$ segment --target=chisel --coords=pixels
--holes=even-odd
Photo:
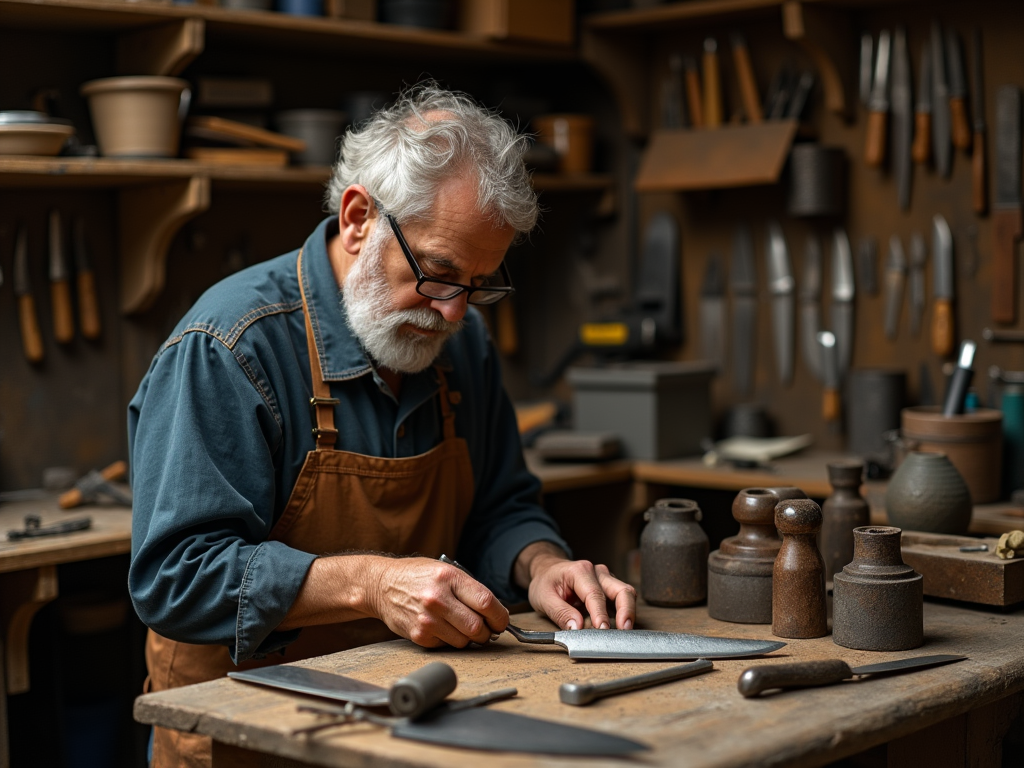
[[[84,219],[79,216],[74,223],[74,256],[76,267],[76,279],[80,329],[83,337],[92,340],[99,338],[101,331],[101,322],[95,283],[95,277],[85,244]]]
[[[38,363],[44,359],[44,350],[34,296],[32,292],[28,266],[27,231],[22,224],[18,229],[16,237],[13,278],[13,291],[18,300],[19,319],[24,355],[29,362]]]
[[[54,339],[64,345],[74,340],[74,327],[70,285],[68,270],[64,253],[62,224],[59,212],[53,209],[49,216],[49,272],[54,330]]]

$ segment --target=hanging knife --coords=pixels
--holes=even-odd
[[[812,233],[807,239],[805,251],[802,280],[800,285],[801,333],[803,353],[807,366],[816,379],[822,380],[821,351],[817,338],[820,328],[820,305],[822,282],[822,254],[819,239]]]
[[[920,164],[927,164],[931,155],[932,92],[931,75],[931,68],[932,64],[930,50],[927,42],[922,44],[921,55],[920,77],[915,110],[915,127],[912,154],[913,160]]]
[[[756,124],[763,122],[763,113],[752,66],[749,52],[745,38],[739,32],[733,32],[731,36],[732,49],[735,69],[739,82],[743,106],[749,123]]]
[[[818,333],[817,341],[821,350],[822,378],[824,386],[822,416],[825,422],[837,422],[840,416],[839,383],[840,378],[839,374],[835,335],[827,330]]]
[[[873,53],[873,38],[871,34],[866,32],[862,34],[861,39],[860,56],[859,79],[859,93],[861,103],[866,107],[869,102],[872,87]]]
[[[768,286],[772,299],[773,326],[777,368],[780,381],[787,385],[792,381],[794,353],[794,291],[795,285],[788,250],[782,229],[777,221],[771,219],[768,223],[767,262]]]
[[[919,335],[926,301],[925,296],[925,269],[927,258],[927,247],[923,236],[915,231],[911,236],[910,251],[910,272],[909,285],[910,323],[911,334],[916,339]]]
[[[19,317],[23,349],[26,358],[29,362],[38,363],[44,359],[44,350],[35,301],[29,276],[27,240],[27,232],[24,225],[19,225],[16,237],[13,276],[13,290],[18,299]]]
[[[864,294],[873,296],[878,294],[877,262],[878,258],[878,244],[874,237],[866,237],[859,243],[858,258],[858,278],[861,289]]]
[[[49,272],[55,341],[64,344],[70,343],[74,337],[74,329],[69,277],[64,251],[61,217],[58,211],[52,210],[49,216]]]
[[[949,78],[949,93],[952,135],[952,144],[959,149],[968,149],[971,144],[972,133],[967,117],[965,100],[967,91],[965,74],[962,53],[959,39],[954,30],[948,29],[946,35],[946,48]]]
[[[886,278],[885,315],[884,326],[886,338],[892,340],[896,338],[901,311],[907,270],[907,260],[899,236],[894,234],[890,239],[886,271]]]
[[[703,87],[704,107],[703,111],[704,125],[709,128],[716,128],[721,126],[723,118],[723,110],[717,39],[709,37],[704,40],[703,69]]]
[[[101,322],[95,284],[95,278],[85,243],[84,224],[84,218],[78,217],[74,225],[74,254],[77,276],[76,275],[79,314],[79,320],[82,336],[88,339],[97,339],[101,332]]]
[[[882,165],[885,155],[885,145],[889,100],[890,34],[888,30],[882,30],[879,35],[878,52],[876,57],[874,78],[868,105],[869,115],[866,129],[865,162],[868,166],[876,167]]]
[[[988,211],[988,199],[986,161],[986,125],[984,105],[983,62],[981,29],[975,26],[973,33],[972,111],[974,122],[973,150],[972,155],[973,207],[976,213],[983,215]]]
[[[690,121],[694,128],[700,128],[704,126],[703,109],[703,101],[701,91],[701,80],[696,61],[692,56],[684,56],[683,63],[685,74],[686,99]]]
[[[931,27],[932,95],[932,127],[933,155],[936,169],[942,177],[948,177],[951,170],[951,123],[949,94],[946,77],[946,64],[942,29],[938,21],[934,20]]]
[[[826,685],[836,683],[859,676],[899,673],[964,660],[968,657],[960,655],[934,655],[899,660],[850,668],[846,662],[839,660],[821,660],[750,667],[741,674],[738,683],[739,692],[745,697],[754,697],[767,690]]]
[[[846,232],[838,226],[833,233],[832,266],[832,304],[831,308],[832,330],[836,340],[836,354],[839,380],[844,379],[852,360],[854,325],[854,270],[852,252]]]
[[[739,224],[735,230],[730,273],[733,313],[733,378],[736,392],[742,396],[749,395],[753,384],[754,375],[757,315],[756,278],[752,237],[749,227],[745,224]]]
[[[933,230],[932,251],[934,255],[934,297],[935,303],[933,319],[932,336],[933,353],[941,357],[948,357],[953,353],[955,332],[952,305],[954,294],[953,259],[953,245],[952,236],[947,222],[940,214],[933,217]]]
[[[723,260],[719,253],[710,253],[701,289],[700,314],[701,352],[704,359],[714,361],[719,371],[723,371],[725,364],[725,281]]]
[[[993,274],[992,317],[997,322],[1011,325],[1016,319],[1017,265],[1016,261],[1017,243],[1022,234],[1021,155],[1021,90],[1015,85],[1003,85],[997,91],[995,138],[996,146],[995,196],[992,208],[993,240],[992,270]]]
[[[910,205],[912,174],[912,162],[911,151],[913,127],[910,62],[906,42],[905,30],[901,27],[897,27],[894,34],[892,72],[892,167],[896,177],[898,202],[901,210],[908,210]]]

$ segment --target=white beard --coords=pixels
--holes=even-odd
[[[390,287],[387,281],[383,261],[384,246],[387,241],[387,232],[379,222],[345,279],[342,305],[350,328],[374,362],[397,373],[412,374],[424,370],[434,362],[448,338],[462,328],[463,322],[447,322],[438,311],[426,307],[394,311]],[[406,324],[427,330],[441,332],[437,335],[425,336],[400,328]]]

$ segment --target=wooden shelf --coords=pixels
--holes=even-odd
[[[558,192],[567,191],[585,191],[604,192],[610,190],[612,186],[612,179],[610,175],[604,174],[547,174],[535,173],[532,178],[534,189],[538,191]]]
[[[711,21],[740,16],[748,17],[769,14],[781,7],[786,0],[688,0],[667,5],[631,10],[613,11],[591,14],[584,19],[584,26],[594,30],[612,30],[620,32],[661,32],[667,27],[687,25],[695,21]]]

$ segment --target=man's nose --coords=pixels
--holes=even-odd
[[[449,300],[434,300],[430,303],[431,308],[439,312],[447,322],[458,322],[463,319],[468,307],[467,297],[467,293],[464,292],[459,295]]]

